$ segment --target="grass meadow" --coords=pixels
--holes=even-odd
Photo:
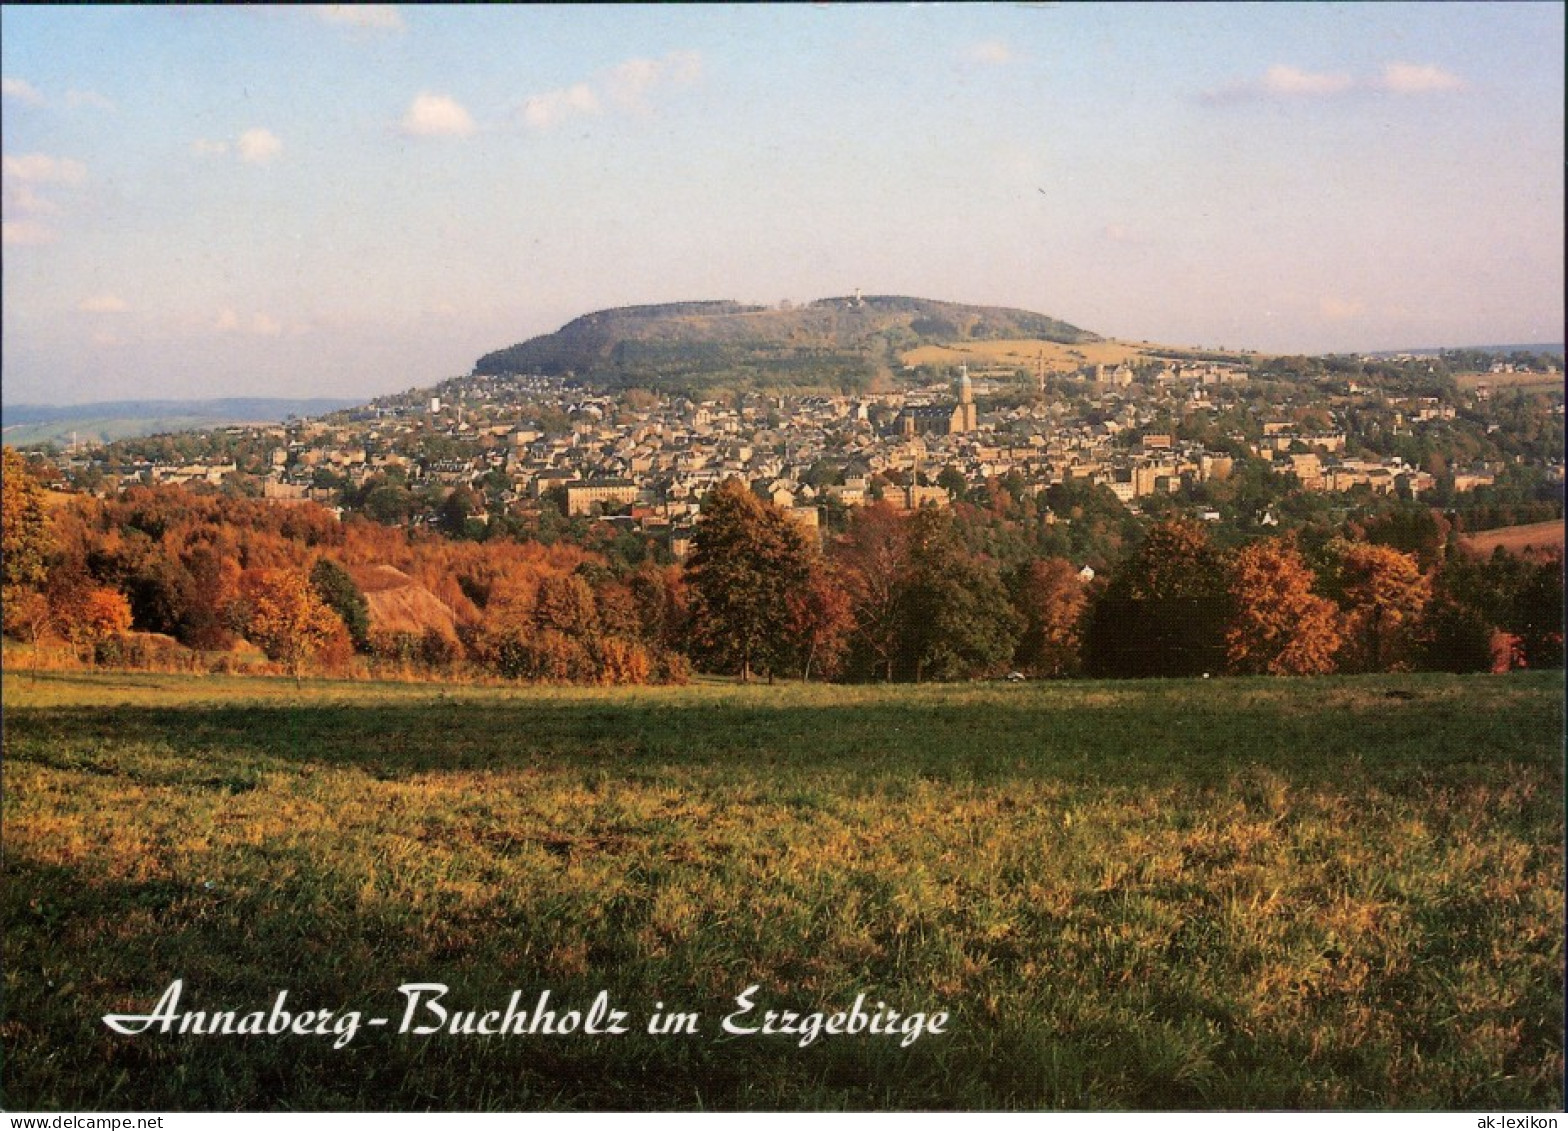
[[[4,675],[2,1105],[9,1110],[1290,1109],[1561,1110],[1563,1103],[1563,690],[1561,673],[857,688],[704,684],[672,689],[523,689],[45,671]],[[453,1009],[502,1010],[517,989],[527,1010],[547,988],[553,1009],[584,1009],[601,990],[630,1020],[626,1035],[398,1034],[406,982],[444,982]],[[103,1014],[145,1014],[174,979],[183,980],[182,1010],[268,1011],[283,988],[290,1008],[390,1017],[337,1049],[331,1037],[111,1033]],[[756,1009],[837,1012],[863,993],[904,1013],[948,1011],[946,1030],[906,1044],[882,1034],[726,1035],[719,1023],[754,984]],[[698,1014],[697,1032],[648,1035],[645,1022],[657,1006]]]

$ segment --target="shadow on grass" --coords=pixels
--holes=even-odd
[[[1487,707],[1464,695],[1366,691],[1348,707],[1290,695],[1216,693],[1214,685],[1124,684],[1105,694],[993,696],[981,701],[915,689],[904,699],[889,694],[868,702],[759,704],[722,699],[685,706],[679,699],[432,699],[423,702],[191,704],[187,706],[13,707],[7,710],[8,756],[24,761],[113,775],[129,772],[112,754],[123,743],[149,744],[210,765],[205,784],[240,792],[270,763],[355,767],[381,780],[452,771],[570,768],[638,776],[669,771],[755,777],[787,772],[886,780],[994,783],[1014,778],[1052,778],[1126,785],[1219,785],[1245,767],[1260,766],[1298,782],[1360,778],[1384,784],[1434,779],[1503,782],[1516,766],[1550,767],[1559,761],[1562,708],[1547,692]],[[176,781],[204,785],[182,771]]]

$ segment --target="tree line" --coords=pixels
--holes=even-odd
[[[1069,556],[1035,550],[1059,544],[1042,524],[1040,537],[999,537],[1005,528],[971,505],[904,512],[884,502],[856,509],[824,540],[736,479],[715,488],[705,501],[686,563],[631,560],[564,540],[465,540],[333,514],[312,504],[285,506],[174,487],[136,487],[102,499],[79,495],[49,509],[24,460],[4,450],[4,632],[39,653],[51,643],[83,663],[239,666],[247,648],[277,671],[408,672],[535,681],[629,683],[683,681],[694,669],[740,677],[922,682],[997,677],[1289,675],[1421,669],[1472,671],[1562,664],[1562,557],[1471,556],[1448,525],[1429,512],[1387,515],[1331,531],[1307,530],[1221,545],[1205,526],[1177,517],[1125,532],[1097,572]]]
[[[928,508],[907,514],[882,503],[856,510],[845,533],[819,551],[786,517],[733,481],[709,496],[686,577],[702,628],[699,663],[746,677],[754,670],[857,680],[944,680],[992,677],[1013,671],[1036,676],[1167,677],[1233,674],[1301,675],[1422,669],[1475,671],[1562,665],[1562,558],[1473,557],[1449,537],[1434,548],[1428,536],[1452,531],[1386,519],[1348,533],[1385,539],[1262,537],[1236,547],[1218,546],[1203,525],[1179,518],[1157,523],[1103,576],[1058,556],[1027,559],[1005,573],[967,538],[952,510]]]

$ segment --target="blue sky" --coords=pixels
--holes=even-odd
[[[4,394],[8,402],[235,395],[375,395],[466,373],[477,356],[605,306],[705,297],[777,304],[861,290],[1030,308],[1113,337],[1288,352],[1562,340],[1563,333],[1564,5],[1553,3],[1416,4],[165,8],[0,7],[4,157]]]

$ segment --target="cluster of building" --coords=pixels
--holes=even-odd
[[[1265,421],[1251,436],[1227,435],[1226,451],[1212,451],[1155,427],[1194,409],[1236,410],[1248,373],[1236,364],[1206,363],[1133,370],[1126,366],[1086,368],[1072,397],[1019,396],[1019,381],[988,386],[990,405],[980,403],[966,367],[955,381],[897,393],[782,397],[757,393],[729,394],[706,401],[593,393],[547,377],[466,377],[445,383],[439,396],[410,394],[378,401],[351,414],[251,431],[268,447],[260,489],[267,499],[335,501],[335,493],[391,471],[416,484],[477,487],[506,509],[559,505],[570,516],[596,516],[669,537],[677,547],[709,490],[735,476],[814,527],[824,506],[853,507],[880,499],[902,508],[949,504],[953,488],[1004,478],[1028,495],[1068,481],[1100,484],[1134,509],[1143,498],[1230,476],[1240,443],[1309,490],[1422,493],[1436,484],[1432,476],[1397,460],[1348,459],[1345,432],[1303,428],[1289,420]],[[238,468],[231,462],[119,469],[153,482],[222,481]],[[1434,400],[1399,406],[1398,424],[1440,420],[1454,408]],[[1491,481],[1489,469],[1456,475],[1460,490]]]

